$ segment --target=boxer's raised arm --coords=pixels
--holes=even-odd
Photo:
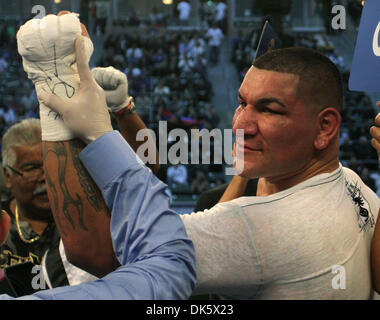
[[[80,78],[80,90],[70,99],[64,99],[48,92],[41,93],[38,98],[53,111],[61,116],[67,128],[89,145],[81,152],[81,158],[101,190],[108,207],[112,212],[111,221],[111,231],[114,250],[122,266],[104,278],[93,283],[94,287],[102,288],[99,292],[92,288],[90,294],[104,296],[103,292],[112,292],[114,298],[134,297],[138,299],[187,298],[195,285],[195,261],[193,244],[187,236],[184,226],[179,216],[168,208],[168,197],[165,191],[166,185],[156,178],[132,150],[119,133],[112,129],[104,92],[96,83],[91,74],[88,66],[79,52],[83,52],[80,47],[83,41],[79,38],[76,42],[78,71]],[[82,288],[90,287],[85,284],[69,291],[84,293]],[[116,135],[120,140],[113,140]]]
[[[64,244],[67,257],[74,264],[97,276],[103,276],[116,268],[119,264],[114,253],[109,229],[110,219],[110,214],[97,187],[81,164],[78,155],[84,145],[64,124],[61,118],[47,107],[39,97],[43,147],[44,165],[48,194],[53,215]],[[59,16],[49,15],[40,20],[32,19],[22,26],[17,34],[18,50],[23,59],[24,69],[34,84],[38,95],[50,93],[57,97],[72,99],[84,87],[79,88],[79,76],[77,68],[78,63],[87,64],[93,48],[90,38],[81,37],[74,51],[74,41],[79,34],[89,35],[75,14],[60,14]],[[75,119],[85,125],[86,119]],[[103,117],[109,116],[107,111]]]
[[[110,215],[100,192],[79,159],[79,154],[85,144],[78,139],[68,141],[56,142],[43,142],[43,153],[45,176],[48,194],[54,219],[63,241],[68,260],[75,265],[99,277],[113,271],[119,264],[114,254],[109,228],[110,222]]]

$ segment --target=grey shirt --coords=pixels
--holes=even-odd
[[[250,299],[368,299],[372,297],[370,265],[370,245],[380,205],[379,199],[375,193],[363,184],[359,176],[351,170],[341,166],[333,172],[315,176],[287,190],[265,197],[242,197],[232,201],[218,204],[209,210],[182,216],[188,234],[194,243],[196,254],[198,282],[195,293],[217,293],[227,298]]]

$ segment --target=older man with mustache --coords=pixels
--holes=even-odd
[[[3,136],[2,149],[3,168],[7,186],[12,192],[13,198],[3,204],[3,208],[12,217],[8,236],[0,248],[0,266],[4,269],[27,262],[36,265],[40,265],[46,252],[52,253],[59,258],[49,272],[53,276],[49,279],[52,286],[68,285],[69,284],[59,252],[60,235],[55,225],[47,195],[44,172],[43,168],[41,131],[40,120],[36,119],[26,119],[11,126]],[[28,287],[27,282],[31,274],[24,271],[25,289]],[[41,283],[41,289],[48,286],[44,283]]]
[[[41,127],[39,119],[25,119],[11,126],[4,135],[2,141],[2,162],[7,188],[11,190],[13,198],[2,204],[2,208],[10,215],[10,224],[9,231],[4,227],[1,231],[0,240],[4,241],[0,247],[0,267],[4,269],[10,280],[13,274],[17,274],[18,288],[13,294],[17,295],[30,293],[43,289],[74,284],[96,279],[96,277],[73,266],[67,261],[60,235],[55,224],[47,194],[43,165],[42,152]],[[34,265],[43,265],[44,275],[35,288],[31,288],[31,280],[36,274],[29,269]],[[9,218],[7,214],[3,212],[4,225]],[[30,262],[29,266],[24,264]]]

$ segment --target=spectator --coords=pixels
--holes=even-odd
[[[199,42],[201,47],[205,48],[206,44],[203,38],[201,36],[200,38],[199,32],[196,31],[191,38],[190,42],[190,46],[193,47],[194,47],[196,42]]]
[[[195,61],[199,56],[203,56],[205,52],[205,48],[204,47],[201,43],[200,39],[196,39],[194,42],[193,46],[192,44],[191,56]]]
[[[223,0],[217,0],[218,3],[217,4],[215,8],[216,9],[215,16],[215,20],[218,26],[223,32],[224,33],[226,33],[226,16],[227,6],[224,2]]]
[[[30,262],[36,265],[41,265],[44,257],[48,283],[50,287],[55,287],[78,283],[84,281],[94,280],[94,277],[73,266],[69,266],[73,272],[69,275],[63,264],[70,265],[65,259],[64,250],[59,250],[60,236],[53,219],[46,190],[44,172],[42,166],[42,149],[40,121],[36,119],[27,119],[10,127],[4,136],[2,149],[3,167],[7,186],[12,192],[12,197],[3,202],[2,207],[11,215],[11,226],[9,234],[5,242],[0,246],[0,268],[6,268],[26,262]],[[29,294],[31,275],[23,271],[19,276],[19,284],[23,294]],[[40,288],[43,288],[48,285],[43,283]]]
[[[187,25],[188,23],[191,10],[191,6],[190,5],[186,0],[183,0],[179,2],[177,6],[177,10],[179,13],[179,19],[180,25]]]
[[[139,64],[143,56],[143,52],[141,48],[138,48],[137,43],[133,43],[131,47],[127,49],[126,56],[127,63],[138,64]]]
[[[187,168],[182,164],[178,163],[169,167],[167,170],[167,181],[169,185],[173,187],[173,184],[187,185],[187,176],[188,175]]]
[[[165,80],[164,79],[160,79],[158,84],[155,88],[153,92],[154,98],[153,100],[155,104],[158,100],[163,100],[166,105],[168,105],[170,93],[170,88],[165,84]]]
[[[181,72],[185,73],[189,73],[193,71],[194,66],[194,62],[187,54],[181,56],[179,61],[178,64],[178,68],[179,68]]]
[[[210,53],[210,61],[213,65],[218,63],[220,47],[222,42],[223,37],[224,37],[222,32],[220,28],[218,28],[216,23],[213,23],[212,27],[208,29],[206,36],[207,37],[209,41],[208,42]]]

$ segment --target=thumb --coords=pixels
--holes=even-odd
[[[42,90],[38,93],[38,97],[39,101],[52,110],[58,114],[62,115],[69,107],[69,104],[63,99],[54,94],[51,93],[44,90]]]
[[[88,59],[86,51],[85,38],[80,35],[76,38],[75,42],[75,46],[76,58],[77,67],[81,83],[81,85],[85,83],[85,82],[89,82],[93,81],[93,79],[88,63]]]

